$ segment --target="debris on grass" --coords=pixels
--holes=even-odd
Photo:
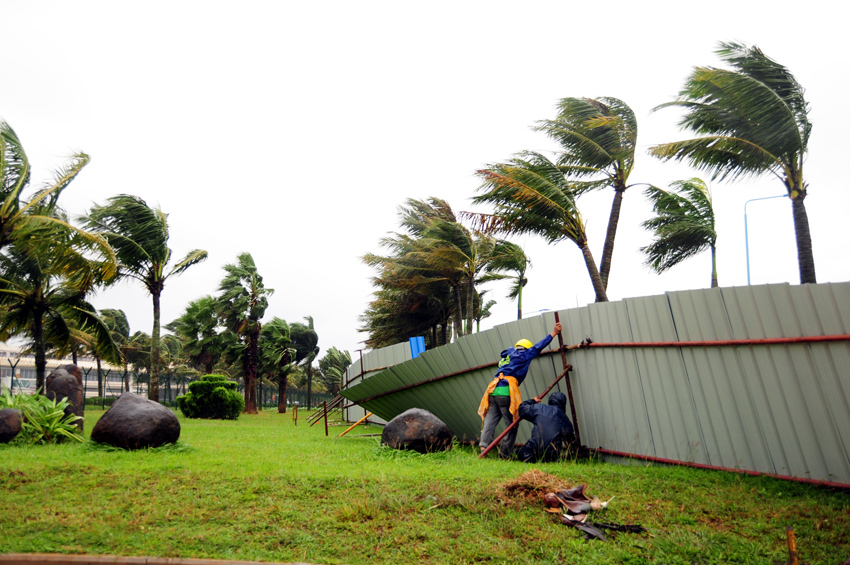
[[[586,483],[571,488],[562,480],[554,476],[532,468],[518,477],[502,485],[502,501],[507,504],[542,504],[544,511],[556,515],[557,521],[583,531],[586,539],[595,539],[608,541],[602,530],[630,533],[641,533],[647,531],[641,526],[587,521],[588,514],[593,511],[604,510],[614,497],[602,502],[597,496],[590,497],[586,493]]]

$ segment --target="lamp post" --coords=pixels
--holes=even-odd
[[[778,195],[769,197],[764,197],[752,199],[745,202],[744,211],[745,235],[746,264],[747,266],[747,284],[751,285],[750,276],[749,251],[748,242],[748,235],[747,212],[747,205],[751,202],[761,200],[773,199],[783,197],[787,197],[787,194]]]

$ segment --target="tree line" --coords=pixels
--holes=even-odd
[[[539,121],[534,127],[560,146],[553,156],[526,150],[476,171],[482,183],[471,202],[490,208],[492,212],[453,212],[446,202],[435,197],[424,201],[409,200],[399,210],[401,231],[379,241],[388,254],[367,254],[361,259],[376,270],[374,298],[360,318],[369,347],[390,345],[423,334],[430,348],[471,332],[472,322],[487,316],[492,302],[485,302],[481,284],[509,275],[514,281],[508,298],[518,300],[518,318],[522,318],[521,295],[530,261],[516,245],[499,238],[531,234],[552,244],[570,240],[581,251],[597,302],[605,302],[619,218],[625,191],[641,185],[653,208],[653,216],[641,224],[654,236],[651,245],[641,248],[647,266],[660,273],[705,250],[711,250],[711,287],[717,286],[715,213],[706,181],[696,177],[673,182],[666,190],[645,182],[632,182],[630,175],[635,165],[638,125],[632,108],[615,97],[565,98],[558,103],[556,118]],[[802,174],[811,128],[804,90],[787,68],[765,55],[757,46],[721,42],[716,53],[729,68],[695,67],[675,100],[652,109],[678,108],[683,114],[678,124],[698,137],[649,147],[648,154],[663,161],[681,161],[719,181],[770,175],[781,181],[792,204],[801,284],[816,283],[812,245],[805,204],[808,186]],[[614,192],[602,253],[598,264],[590,249],[579,201],[584,194],[605,189]]]
[[[306,385],[309,404],[314,380],[327,391],[337,392],[343,372],[351,362],[350,353],[331,347],[316,367],[319,338],[309,315],[305,324],[292,323],[276,317],[266,324],[261,323],[273,290],[266,288],[250,253],[242,253],[226,267],[216,296],[206,296],[191,302],[179,318],[164,326],[174,333],[161,336],[160,301],[167,281],[208,258],[207,250],[197,249],[173,262],[167,214],[137,196],[121,194],[93,207],[74,222],[60,205],[60,195],[91,160],[85,153],[76,154],[41,187],[29,192],[30,164],[19,138],[9,124],[0,120],[0,340],[23,337],[35,360],[37,389],[44,389],[47,356],[64,357],[91,353],[98,365],[98,394],[104,396],[101,361],[124,367],[124,387],[128,391],[130,367],[148,384],[148,398],[158,402],[160,377],[189,379],[213,372],[244,381],[246,412],[256,412],[256,384],[258,379],[279,383],[279,410],[286,411],[286,387],[293,378]],[[126,313],[119,309],[96,310],[86,298],[94,291],[124,279],[133,279],[142,284],[152,299],[153,323],[151,334],[138,331],[131,335]]]

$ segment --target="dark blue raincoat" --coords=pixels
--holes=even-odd
[[[520,404],[519,411],[519,417],[534,424],[530,438],[520,449],[518,453],[519,459],[525,462],[548,461],[557,459],[559,452],[565,449],[574,439],[573,427],[565,412],[567,398],[563,393],[555,391],[550,397],[548,405],[538,403],[531,399]]]

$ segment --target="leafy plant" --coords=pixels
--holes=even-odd
[[[189,383],[189,392],[185,395],[177,397],[177,404],[185,417],[189,418],[222,419],[236,420],[245,407],[244,400],[236,390],[237,383],[228,381],[226,377],[221,375],[204,375],[201,380]]]
[[[65,414],[65,410],[70,404],[67,399],[52,400],[38,393],[31,395],[12,395],[9,391],[4,389],[0,399],[0,407],[7,408],[16,408],[21,410],[23,417],[21,434],[14,441],[30,443],[58,443],[66,439],[82,442],[83,438],[75,424],[81,417],[74,414]]]

